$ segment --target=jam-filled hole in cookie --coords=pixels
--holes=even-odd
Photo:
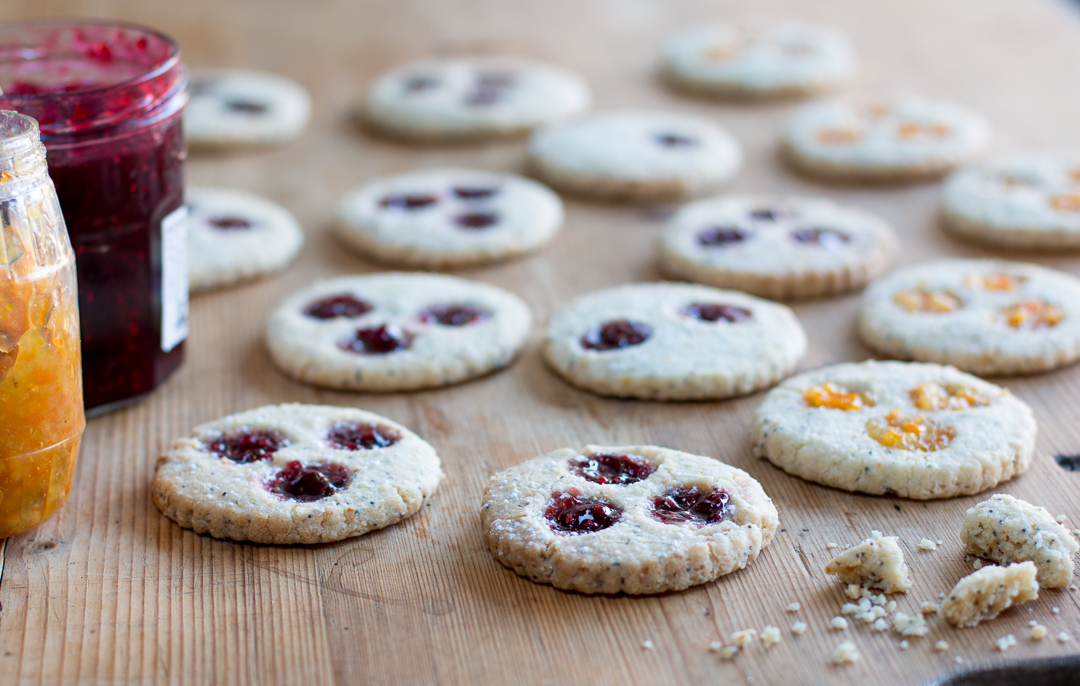
[[[711,227],[702,231],[697,234],[697,241],[699,245],[706,247],[721,247],[742,242],[746,240],[751,236],[751,232],[735,227]]]
[[[709,323],[719,322],[736,323],[752,319],[752,312],[747,309],[727,304],[694,302],[688,305],[679,312],[685,316]]]
[[[1065,313],[1061,308],[1042,300],[1029,300],[1015,303],[1005,309],[1002,314],[1008,325],[1014,329],[1025,331],[1033,331],[1053,328],[1062,322],[1065,318]]]
[[[1015,290],[1028,281],[1027,277],[1021,276],[1015,276],[1005,273],[993,273],[989,274],[973,274],[968,276],[965,281],[968,286],[974,288],[980,288],[988,291],[999,292],[1010,292]]]
[[[316,319],[325,320],[339,318],[352,318],[359,317],[373,310],[373,305],[350,294],[338,294],[325,297],[308,304],[304,309],[304,315]]]
[[[659,133],[654,135],[654,140],[660,145],[667,148],[689,148],[698,146],[699,142],[696,138],[687,135],[674,133]]]
[[[268,104],[253,101],[241,100],[229,100],[225,102],[225,106],[228,110],[239,113],[252,116],[260,116],[266,114],[269,110]]]
[[[955,429],[920,415],[904,415],[899,408],[894,408],[886,417],[867,420],[866,428],[867,433],[884,447],[919,452],[933,452],[947,447],[957,435]]]
[[[775,222],[787,217],[788,213],[780,209],[772,207],[759,207],[749,211],[749,216],[751,220],[762,222]]]
[[[384,355],[408,349],[412,343],[414,335],[397,325],[387,324],[377,327],[358,329],[338,343],[339,348],[348,352],[367,355]]]
[[[653,465],[641,457],[623,454],[604,454],[581,455],[570,459],[568,466],[570,472],[592,483],[605,484],[626,485],[639,482],[649,477],[656,470]]]
[[[730,496],[725,490],[718,488],[704,490],[696,486],[672,489],[654,498],[651,515],[656,519],[666,524],[687,524],[702,526],[718,523],[728,518]]]
[[[804,228],[794,230],[789,234],[791,239],[797,243],[821,247],[830,250],[839,249],[850,243],[851,237],[846,233],[832,229],[824,228]]]
[[[944,314],[958,310],[963,306],[963,301],[951,292],[942,290],[930,291],[923,288],[895,293],[893,301],[910,313]]]
[[[1052,208],[1059,211],[1080,213],[1080,193],[1074,193],[1072,194],[1066,194],[1056,195],[1050,198],[1049,203]]]
[[[830,144],[836,144],[853,143],[861,140],[863,136],[863,132],[859,130],[850,128],[844,128],[842,129],[822,129],[816,132],[815,138],[820,142]]]
[[[268,460],[279,450],[289,445],[291,441],[278,431],[273,429],[239,429],[224,434],[218,438],[202,441],[205,449],[219,456],[240,464],[244,464]]]
[[[216,229],[225,231],[238,230],[244,230],[252,228],[254,224],[249,220],[245,218],[233,215],[220,216],[214,217],[207,220],[207,224]]]
[[[304,502],[312,502],[324,499],[347,487],[351,479],[351,472],[346,466],[328,462],[307,464],[294,460],[265,483],[265,488],[280,499]]]
[[[413,194],[394,194],[383,197],[379,202],[379,207],[386,208],[412,210],[422,209],[438,203],[438,196],[431,194],[424,194],[417,193]]]
[[[496,186],[466,186],[465,185],[452,187],[452,192],[454,196],[460,199],[468,201],[476,201],[489,199],[500,193],[500,188]]]
[[[584,334],[580,339],[580,343],[583,348],[602,352],[621,349],[642,344],[650,338],[653,331],[651,326],[642,322],[623,319],[606,322]]]
[[[839,386],[831,382],[826,383],[813,386],[806,391],[803,396],[804,401],[808,407],[832,409],[847,411],[858,411],[876,405],[868,393],[851,390]]]
[[[432,90],[439,86],[440,82],[438,78],[428,75],[414,75],[403,78],[403,90],[407,93],[417,93]]]
[[[907,140],[935,138],[945,138],[951,134],[949,127],[941,124],[937,124],[906,122],[897,125],[896,133],[901,138]]]
[[[471,212],[458,215],[454,217],[453,221],[456,226],[463,229],[474,230],[487,229],[499,222],[499,217],[497,213],[493,212]]]
[[[971,409],[990,405],[991,399],[969,387],[956,384],[948,384],[944,385],[932,382],[923,384],[909,391],[909,395],[914,406],[920,410],[929,411],[954,411]]]
[[[377,424],[352,422],[341,422],[332,426],[327,433],[326,440],[331,447],[336,449],[354,451],[379,449],[389,447],[401,440],[400,433],[389,427]]]
[[[553,492],[551,496],[553,502],[546,508],[544,516],[554,533],[571,535],[593,533],[609,528],[619,521],[623,511],[616,506],[601,499],[567,493]]]
[[[478,323],[489,319],[494,315],[491,311],[465,304],[438,304],[430,307],[419,314],[418,319],[421,323],[452,327],[461,327]]]

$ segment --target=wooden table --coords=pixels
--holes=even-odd
[[[820,3],[684,0],[465,0],[435,3],[422,0],[153,0],[5,0],[5,18],[94,14],[151,24],[177,37],[191,66],[251,66],[279,72],[303,81],[315,97],[314,121],[299,141],[272,151],[190,159],[189,183],[230,185],[263,193],[293,209],[309,233],[300,261],[278,278],[194,300],[187,362],[179,373],[143,404],[90,421],[71,499],[61,514],[32,532],[4,541],[0,604],[0,675],[33,683],[335,683],[570,684],[659,683],[912,684],[966,666],[1077,652],[1080,645],[1080,593],[1059,589],[976,629],[957,631],[934,621],[931,633],[902,652],[897,637],[857,628],[841,633],[826,629],[843,600],[842,588],[823,575],[827,542],[854,543],[874,529],[901,536],[916,582],[898,604],[910,613],[970,571],[957,534],[963,512],[979,498],[924,502],[860,496],[807,484],[751,457],[748,433],[759,396],[726,402],[667,404],[602,399],[571,388],[543,367],[537,351],[538,328],[519,362],[502,373],[459,387],[411,394],[361,395],[320,391],[291,382],[273,369],[261,341],[267,315],[285,295],[319,277],[380,269],[343,252],[328,233],[338,196],[374,176],[447,163],[517,171],[524,161],[522,142],[465,147],[407,147],[368,137],[351,126],[348,112],[374,76],[403,60],[434,54],[507,52],[559,63],[581,72],[594,86],[597,107],[659,107],[698,112],[730,128],[746,147],[747,165],[733,190],[822,193],[881,214],[903,235],[902,264],[937,256],[989,254],[945,238],[935,223],[938,184],[873,189],[823,186],[788,173],[776,158],[777,133],[793,104],[727,105],[680,98],[655,81],[657,47],[668,32],[711,17],[799,16],[836,25],[851,33],[865,65],[852,90],[902,88],[955,99],[988,115],[1000,150],[1080,148],[1080,11],[1056,0],[918,0],[890,3],[835,0]],[[689,591],[654,597],[587,597],[524,581],[492,560],[481,537],[476,507],[489,474],[549,450],[588,443],[657,443],[716,457],[745,469],[760,480],[779,506],[783,530],[751,568]],[[308,547],[272,547],[220,541],[181,529],[157,512],[147,491],[156,456],[168,440],[220,415],[282,400],[361,406],[401,421],[435,444],[448,477],[424,512],[392,528],[338,544]],[[564,233],[543,253],[511,264],[462,273],[509,288],[527,299],[540,321],[578,293],[629,281],[657,279],[654,245],[664,212],[570,201]],[[1004,382],[1034,407],[1041,429],[1033,467],[1001,489],[1080,520],[1080,475],[1062,471],[1051,456],[1080,450],[1080,368]],[[869,356],[851,331],[857,295],[796,305],[811,340],[805,368]],[[781,626],[784,642],[766,652],[757,644],[732,662],[721,662],[706,646],[734,630]],[[828,664],[833,647],[848,637],[858,645],[863,661],[841,669]],[[1031,618],[1075,636],[1071,643],[1027,640]],[[1080,258],[1041,256],[1037,261],[1077,273]],[[997,653],[992,641],[1011,632],[1020,640],[1007,654]],[[933,554],[915,551],[922,537],[945,541]],[[795,639],[788,629],[797,618],[811,624],[808,633]],[[941,638],[952,646],[943,654],[931,648]],[[803,603],[800,613],[784,612],[791,601]]]

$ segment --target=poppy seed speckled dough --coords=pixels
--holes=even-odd
[[[294,80],[276,74],[242,69],[201,69],[192,71],[189,89],[191,96],[184,112],[184,133],[186,141],[193,147],[222,148],[277,145],[296,138],[306,126],[311,114],[311,99],[306,90]]]

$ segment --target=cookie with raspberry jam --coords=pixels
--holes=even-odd
[[[267,331],[267,344],[273,362],[281,371],[301,382],[329,388],[359,391],[397,391],[444,386],[479,377],[509,365],[525,342],[531,325],[531,311],[521,299],[506,290],[484,283],[436,274],[388,272],[362,276],[349,276],[319,282],[289,297],[272,315]]]
[[[538,249],[554,238],[563,221],[563,206],[557,195],[541,184],[516,175],[465,169],[430,169],[375,181],[346,195],[340,203],[338,234],[343,243],[363,257],[402,266],[434,269],[464,267],[507,260]]]
[[[257,279],[283,269],[296,258],[304,242],[304,233],[296,218],[282,206],[252,193],[233,189],[189,187],[185,191],[188,213],[188,255],[190,288],[194,292],[207,291]]]
[[[529,580],[579,592],[644,594],[686,589],[748,566],[771,541],[778,526],[777,510],[758,482],[743,471],[710,458],[654,446],[589,446],[581,450],[560,449],[493,475],[482,499],[481,522],[488,547],[498,561]]]
[[[739,144],[727,131],[707,119],[682,113],[632,110],[606,112],[544,129],[534,134],[529,143],[530,165],[537,176],[557,189],[596,199],[636,202],[656,202],[680,200],[713,192],[732,180],[740,169],[743,157]]]
[[[724,288],[731,288],[770,298],[787,299],[818,297],[860,288],[891,265],[898,242],[892,229],[881,219],[869,213],[819,198],[751,196],[725,196],[691,203],[680,210],[669,222],[660,240],[660,267],[667,275]]]
[[[893,273],[870,285],[862,297],[857,327],[860,338],[872,349],[895,358],[950,364],[966,371],[983,375],[1045,372],[1080,360],[1080,280],[1068,274],[1031,264],[993,260],[946,260],[920,264]]]
[[[283,403],[242,412],[197,426],[191,436],[175,440],[159,459],[151,488],[154,501],[163,514],[183,527],[216,537],[270,544],[309,544],[335,541],[389,526],[417,512],[443,478],[439,459],[433,447],[405,427],[379,415],[354,408]]]
[[[1026,249],[1080,249],[1080,156],[1027,155],[1000,159],[956,172],[945,182],[942,201],[943,226],[952,234],[961,238],[1002,247]]]
[[[846,36],[832,28],[808,23],[785,21],[771,24],[757,29],[726,24],[705,25],[688,30],[673,37],[664,48],[664,70],[667,80],[677,87],[697,93],[728,98],[760,98],[811,94],[832,88],[852,75],[856,66],[855,53]]]
[[[184,132],[186,141],[194,148],[262,147],[284,143],[297,137],[307,125],[311,111],[311,99],[305,88],[291,79],[272,73],[241,69],[200,69],[192,71],[188,90],[190,99],[184,111]]]
[[[658,400],[688,400],[715,399],[747,394],[769,386],[793,372],[806,351],[806,337],[795,315],[786,306],[738,292],[688,284],[666,283],[642,283],[601,290],[583,296],[550,317],[542,352],[549,366],[573,385],[601,395]]]
[[[981,154],[990,140],[990,128],[981,116],[952,103],[909,94],[889,96],[827,99],[802,106],[789,118],[783,140],[784,150],[789,162],[798,169],[816,177],[847,181],[897,181],[940,176]]]
[[[1036,425],[1030,407],[1005,389],[951,367],[934,364],[868,361],[830,366],[795,376],[770,391],[758,409],[753,433],[755,453],[795,476],[832,487],[877,495],[889,494],[912,499],[935,499],[978,493],[1024,472],[1030,463],[1036,436]]]
[[[422,60],[401,66],[380,77],[369,89],[361,114],[365,123],[387,135],[419,142],[488,138],[521,135],[541,126],[565,120],[587,110],[591,101],[589,86],[577,75],[559,68],[516,58],[487,56],[483,57],[444,58]]]

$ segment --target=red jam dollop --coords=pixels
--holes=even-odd
[[[791,232],[791,237],[794,241],[805,244],[817,245],[829,249],[833,249],[841,247],[850,242],[851,238],[848,234],[836,230],[821,228],[807,228],[805,229],[799,229]]]
[[[600,499],[573,495],[565,493],[553,492],[551,496],[553,501],[547,508],[544,515],[552,530],[561,534],[585,534],[600,531],[610,527],[618,521],[622,513],[618,507]]]
[[[308,464],[293,460],[265,484],[266,489],[283,500],[292,500],[302,502],[314,502],[330,496],[348,486],[351,479],[350,470],[345,466],[329,462]]]
[[[664,147],[671,148],[680,148],[695,147],[699,145],[698,140],[690,136],[672,133],[661,133],[654,136],[657,143]]]
[[[418,318],[420,322],[427,324],[435,324],[443,326],[459,327],[477,323],[488,319],[493,315],[490,311],[463,304],[441,304],[432,306],[422,312]]]
[[[395,324],[387,324],[379,327],[360,329],[354,332],[347,338],[339,343],[340,348],[349,352],[371,355],[383,355],[407,349],[411,346],[413,335]]]
[[[244,218],[230,215],[231,216],[214,217],[207,220],[207,223],[214,228],[227,231],[232,230],[250,229],[253,225],[250,221]]]
[[[721,246],[744,241],[750,236],[750,232],[734,227],[715,227],[704,230],[697,235],[697,241],[699,245],[710,247]]]
[[[682,310],[684,315],[708,322],[715,322],[722,321],[732,323],[743,321],[751,318],[752,314],[750,310],[735,306],[716,303],[692,303]]]
[[[454,223],[459,227],[467,229],[484,229],[492,226],[498,222],[499,218],[497,214],[493,212],[472,212],[459,215],[454,218]]]
[[[274,453],[290,444],[289,440],[278,431],[270,429],[260,430],[242,430],[227,433],[216,439],[204,443],[206,449],[221,457],[243,464],[266,460],[270,459]]]
[[[599,484],[607,484],[626,485],[641,481],[649,477],[655,470],[654,466],[640,457],[621,454],[594,454],[578,456],[569,461],[569,470],[574,474],[588,481]]]
[[[388,447],[398,442],[401,438],[400,434],[395,430],[389,427],[377,424],[349,422],[344,422],[333,425],[327,435],[327,441],[330,446],[337,449],[354,451],[375,449]]]
[[[464,200],[481,200],[488,199],[494,196],[499,192],[499,188],[494,186],[489,187],[479,186],[457,186],[452,189],[453,194],[458,198]]]
[[[304,314],[309,317],[324,320],[342,317],[349,318],[359,317],[373,310],[374,306],[370,303],[349,294],[340,294],[326,297],[311,303],[304,308]]]
[[[716,488],[706,491],[696,487],[672,489],[654,499],[652,515],[657,519],[668,524],[682,524],[687,523],[701,526],[720,522],[728,516],[729,494],[722,489]]]
[[[403,209],[410,210],[421,209],[437,203],[438,199],[435,195],[429,194],[397,194],[383,197],[379,203],[380,207],[386,208]]]

